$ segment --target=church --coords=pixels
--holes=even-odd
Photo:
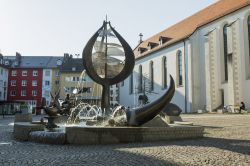
[[[140,96],[146,95],[149,101],[152,102],[161,96],[168,86],[169,74],[174,78],[176,91],[174,96],[171,102],[178,105],[183,111],[183,113],[191,113],[199,110],[214,111],[226,105],[237,106],[240,102],[244,102],[247,108],[250,108],[250,0],[220,0],[215,3],[170,27],[158,33],[146,40],[140,42],[134,50],[135,58],[135,65],[133,73],[122,83],[119,89],[119,97],[120,103],[131,108],[140,106],[142,104],[139,99]]]

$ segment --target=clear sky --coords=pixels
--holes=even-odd
[[[63,56],[63,53],[77,54],[81,54],[86,43],[96,30],[101,26],[106,14],[111,23],[117,30],[133,48],[137,45],[139,38],[138,34],[143,33],[143,39],[146,39],[189,16],[217,1],[218,0],[0,0],[0,49],[2,54],[7,55],[15,55],[15,52],[19,52],[23,55],[36,55],[59,56]]]

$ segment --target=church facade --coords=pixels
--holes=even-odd
[[[176,92],[171,102],[177,104],[185,113],[195,112],[202,110],[213,111],[225,105],[238,105],[243,101],[248,109],[250,106],[250,17],[250,0],[221,0],[215,3],[174,25],[144,41],[141,41],[139,45],[134,49],[136,59],[134,71],[121,85],[120,90],[120,103],[126,106],[133,107],[138,107],[141,103],[139,97],[145,94],[148,98],[149,102],[153,101],[160,97],[167,88],[167,83],[170,75],[175,79]]]

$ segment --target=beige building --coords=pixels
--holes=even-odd
[[[82,64],[82,59],[76,59],[71,56],[67,54],[64,55],[64,60],[60,69],[60,98],[64,100],[67,94],[70,94],[70,96],[75,97],[79,100],[82,100],[83,102],[87,102],[91,104],[95,104],[99,105],[100,104],[101,96],[101,86],[95,83],[85,74],[83,65]],[[78,92],[75,95],[74,92]]]

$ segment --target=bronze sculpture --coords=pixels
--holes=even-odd
[[[124,40],[120,34],[111,26],[110,22],[104,21],[102,26],[99,29],[90,39],[86,45],[84,49],[82,54],[83,60],[83,64],[89,77],[99,84],[103,86],[102,98],[101,103],[102,110],[106,109],[107,113],[110,108],[109,103],[109,91],[110,85],[112,85],[120,82],[127,78],[131,73],[133,71],[134,65],[134,55],[132,50],[128,43]],[[110,30],[110,35],[112,31],[113,33],[112,35],[116,36],[120,43],[124,51],[125,60],[126,61],[118,63],[124,65],[122,69],[115,75],[112,74],[112,70],[107,70],[112,66],[108,64],[108,60],[112,60],[108,55],[108,46],[109,44],[107,40],[108,36],[108,30],[107,28],[109,24]],[[99,49],[97,53],[99,53],[99,57],[103,58],[104,65],[104,73],[98,73],[98,72],[93,64],[93,57],[92,51],[95,44],[99,36],[101,36],[101,40],[100,42],[102,47]],[[114,43],[113,46],[115,46]]]
[[[121,36],[110,24],[110,22],[104,21],[101,27],[90,39],[86,45],[84,49],[82,54],[83,58],[83,64],[85,68],[88,75],[96,82],[103,86],[102,98],[102,102],[101,104],[102,110],[110,110],[109,103],[109,86],[120,82],[127,78],[133,71],[135,60],[134,55],[132,50],[128,44]],[[169,103],[173,96],[175,91],[175,85],[172,76],[170,76],[170,84],[168,90],[164,94],[164,95],[157,100],[144,106],[144,107],[136,109],[126,110],[126,111],[127,125],[132,126],[139,126],[147,122],[152,119]],[[119,72],[112,72],[118,75],[113,75],[108,73],[113,71],[108,69],[108,46],[109,44],[107,39],[109,35],[112,36],[116,36],[121,44],[123,48],[125,57],[124,66]],[[99,43],[99,49],[95,53],[91,53],[94,49],[96,43]],[[102,62],[97,65],[93,64],[98,60]],[[101,41],[98,42],[96,38],[101,37]],[[110,32],[107,28],[108,24],[110,27]],[[100,59],[97,58],[93,60],[94,55]],[[100,65],[104,65],[103,68],[100,68],[99,64]],[[111,31],[115,34],[110,34]]]

